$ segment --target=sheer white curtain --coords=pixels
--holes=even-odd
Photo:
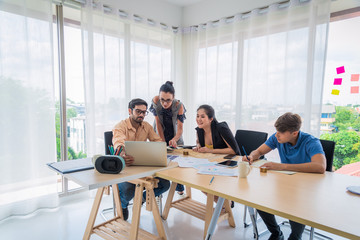
[[[47,168],[46,163],[56,161],[55,111],[53,70],[52,7],[51,1],[32,0],[4,1],[0,1],[0,111],[1,115],[0,120],[0,220],[10,216],[23,215],[30,213],[39,208],[52,207],[57,206],[58,202],[56,183],[56,174]]]
[[[84,74],[86,111],[86,130],[87,152],[88,156],[104,152],[103,133],[112,129],[116,123],[128,117],[128,102],[133,98],[142,98],[150,104],[152,97],[158,94],[158,90],[162,84],[171,79],[174,41],[175,35],[170,29],[165,29],[159,26],[154,26],[145,19],[132,20],[128,18],[123,18],[118,15],[118,11],[104,6],[102,1],[97,1],[95,7],[92,1],[88,1],[81,9],[81,23],[83,42]],[[152,123],[153,118],[150,114],[144,119]]]
[[[288,111],[300,114],[303,119],[303,125],[302,130],[318,136],[320,125],[322,91],[327,39],[328,24],[330,16],[330,0],[317,0],[301,3],[297,0],[292,0],[288,3],[275,4],[265,9],[257,10],[244,14],[239,14],[233,17],[185,29],[183,40],[186,51],[186,63],[185,70],[188,83],[188,99],[195,99],[189,107],[189,115],[195,116],[196,107],[207,102],[214,107],[219,121],[227,121],[234,133],[236,129],[246,129],[262,131],[272,134],[275,130],[273,125],[278,116]],[[186,129],[187,141],[195,141],[195,120]]]

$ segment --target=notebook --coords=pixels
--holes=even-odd
[[[58,172],[63,174],[87,170],[95,168],[94,167],[92,163],[92,158],[85,158],[83,159],[69,160],[61,162],[59,162],[47,163],[48,166],[52,168]]]
[[[167,147],[165,142],[155,142],[135,141],[125,141],[125,150],[126,154],[134,157],[134,161],[133,165],[148,166],[167,166],[169,161],[171,161],[167,159]]]

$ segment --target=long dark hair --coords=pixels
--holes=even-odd
[[[199,106],[197,110],[197,111],[201,109],[203,109],[210,120],[210,118],[213,118],[213,122],[215,122],[216,124],[217,121],[215,117],[215,111],[213,107],[209,105],[205,104],[204,104],[200,106]]]
[[[160,87],[159,93],[162,92],[169,93],[167,92],[171,93],[174,97],[175,95],[175,90],[173,86],[173,82],[169,81],[168,81]]]

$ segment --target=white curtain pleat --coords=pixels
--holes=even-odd
[[[134,98],[141,98],[147,101],[150,107],[152,98],[157,94],[161,85],[172,78],[172,62],[174,45],[176,37],[172,31],[163,29],[158,26],[153,26],[145,22],[137,22],[121,18],[115,14],[103,12],[103,1],[97,1],[95,9],[92,1],[88,1],[81,9],[81,25],[83,41],[84,75],[85,90],[87,151],[88,156],[104,153],[103,132],[112,130],[116,123],[128,117],[128,102]],[[144,119],[152,124],[154,117],[150,114]]]
[[[271,135],[275,130],[273,126],[276,119],[282,114],[289,111],[300,114],[303,119],[302,130],[319,136],[322,96],[322,90],[327,41],[327,33],[330,14],[330,0],[315,0],[303,3],[296,0],[292,0],[287,8],[280,8],[278,4],[271,5],[267,10],[254,10],[250,13],[237,15],[231,22],[224,20],[186,29],[183,35],[187,62],[184,68],[187,73],[187,81],[193,82],[186,87],[189,92],[187,99],[194,99],[188,106],[194,118],[196,114],[196,109],[199,105],[207,103],[214,107],[219,121],[226,121],[235,134],[236,129],[247,129],[267,132]],[[185,142],[195,142],[195,121],[185,127]]]
[[[22,0],[10,1],[2,0],[0,4],[0,88],[0,193],[0,220],[12,216],[26,215],[40,208],[49,208],[58,206],[57,181],[57,175],[47,167],[46,163],[56,161],[56,146],[55,113],[53,65],[53,38],[52,5],[51,1],[33,0]]]

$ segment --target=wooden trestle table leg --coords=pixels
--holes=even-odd
[[[165,221],[167,218],[169,213],[170,207],[171,209],[171,204],[173,200],[174,194],[176,189],[177,183],[173,182],[172,182],[168,195],[165,206],[163,212],[162,217]]]
[[[88,240],[90,237],[92,233],[94,225],[101,201],[105,187],[102,187],[98,189],[96,195],[88,221],[83,238],[83,240]]]

